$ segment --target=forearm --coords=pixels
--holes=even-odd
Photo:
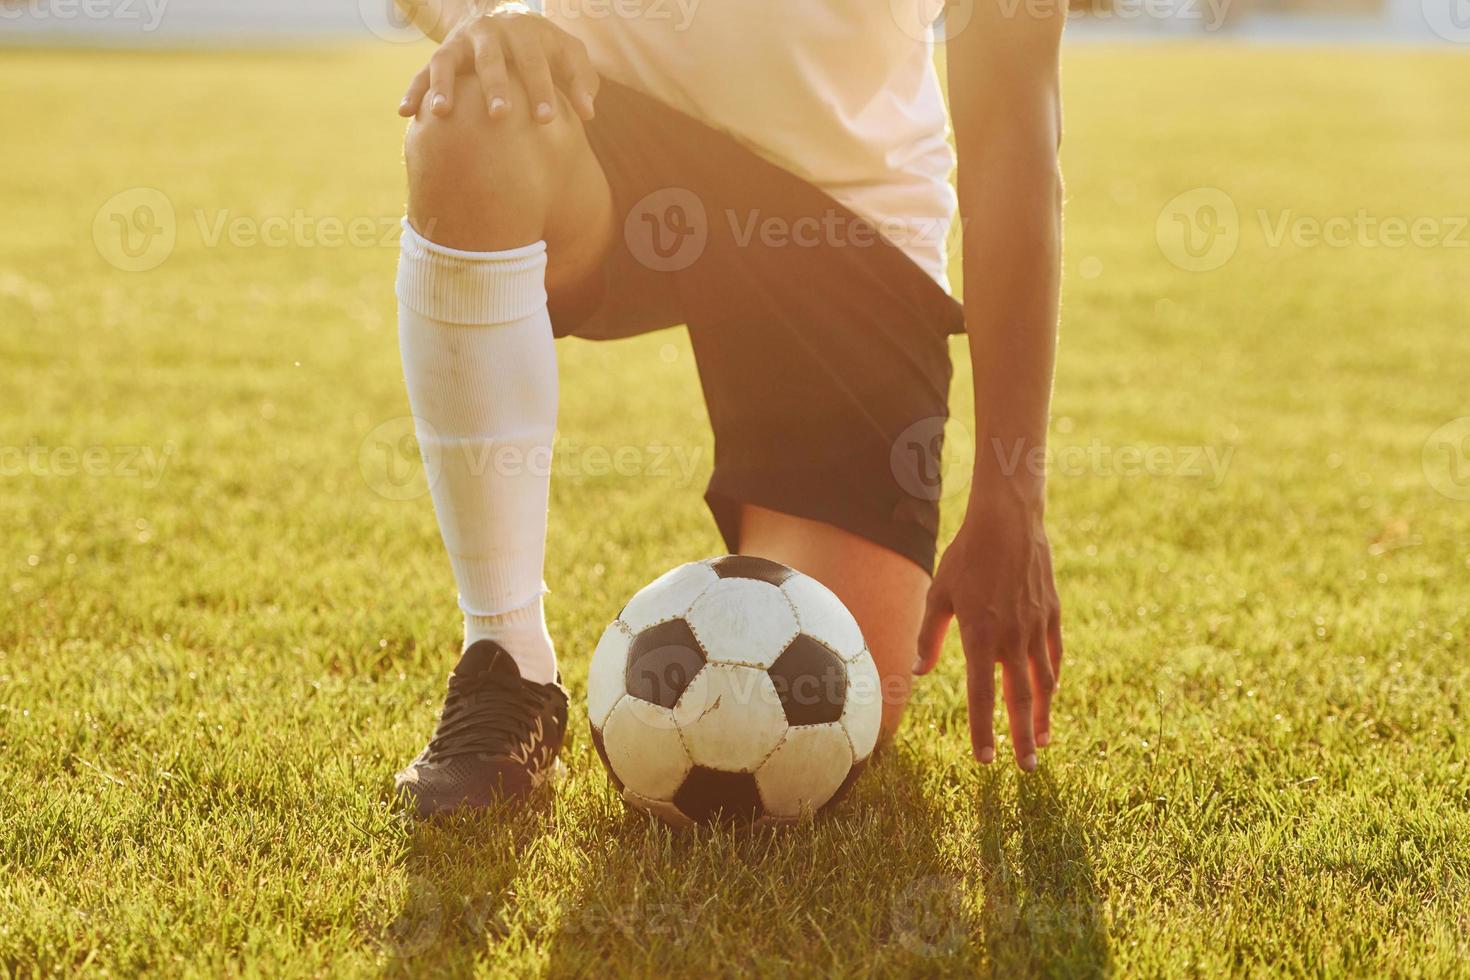
[[[1060,55],[1066,5],[1017,8],[1009,14],[1002,7],[977,7],[976,21],[951,42],[948,61],[950,101],[959,160],[958,189],[964,236],[965,313],[974,371],[977,452],[971,502],[1013,500],[1041,508],[1045,475],[1038,463],[1045,448],[1058,320],[1062,229],[1062,191],[1058,159],[1061,135]]]
[[[967,515],[937,570],[920,639],[919,673],[929,670],[938,659],[950,618],[958,619],[967,661],[972,747],[981,763],[994,759],[994,664],[1001,664],[1015,758],[1023,770],[1035,769],[1037,748],[1051,742],[1050,700],[1062,662],[1061,616],[1043,518],[1045,491],[1044,456],[1056,345],[1062,242],[1062,192],[1058,159],[1061,132],[1060,49],[1067,9],[1065,4],[1022,5],[975,6],[975,19],[949,42],[949,94],[959,160],[958,188],[964,233],[965,312],[974,372],[977,453]]]
[[[1040,506],[1045,475],[1038,463],[1045,449],[1056,346],[1062,233],[1062,196],[1055,144],[997,141],[966,159],[959,187],[964,228],[964,265],[965,309],[974,379],[977,452],[972,493],[992,498],[999,494]]]

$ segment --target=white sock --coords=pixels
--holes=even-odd
[[[497,641],[515,660],[525,680],[546,684],[556,677],[556,663],[541,604],[551,456],[558,400],[557,364],[544,284],[546,254],[543,242],[508,251],[467,252],[436,245],[419,236],[405,220],[397,285],[403,369],[441,533],[459,588],[459,604],[465,616],[465,646],[482,638]]]

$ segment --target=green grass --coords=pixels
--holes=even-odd
[[[573,775],[533,810],[419,828],[390,814],[385,783],[430,729],[457,635],[452,586],[427,499],[391,500],[358,452],[375,427],[405,415],[393,322],[392,247],[209,247],[194,215],[392,220],[402,207],[395,97],[423,49],[385,47],[318,54],[6,53],[0,63],[7,170],[0,202],[0,308],[5,472],[0,482],[0,973],[415,975],[435,972],[921,974],[1470,974],[1470,748],[1464,732],[1470,628],[1470,503],[1435,492],[1452,474],[1422,448],[1437,427],[1467,413],[1469,249],[1269,246],[1256,212],[1446,218],[1469,213],[1470,59],[1436,53],[1186,47],[1072,48],[1067,73],[1069,208],[1064,323],[1052,433],[1058,449],[1155,447],[1152,473],[1131,475],[1107,460],[1053,476],[1049,514],[1070,641],[1054,744],[1035,776],[968,762],[958,649],[923,687],[901,737],[837,814],[796,833],[672,835],[621,809],[578,723],[567,755]],[[583,459],[554,490],[549,611],[575,698],[592,642],[623,599],[665,567],[720,549],[699,497],[711,447],[688,344],[675,331],[613,345],[563,344],[562,450],[673,445],[696,460],[694,474],[596,475]],[[93,215],[110,196],[137,185],[164,190],[179,214],[178,248],[156,271],[130,274],[104,263],[92,241]],[[1165,259],[1154,229],[1166,201],[1201,185],[1226,190],[1242,216],[1239,252],[1215,272],[1184,272]],[[1179,472],[1197,446],[1229,460],[1219,480]],[[95,447],[92,476],[38,471],[67,467],[67,451]],[[130,446],[167,457],[161,476],[129,469]],[[954,409],[969,411],[963,356]]]

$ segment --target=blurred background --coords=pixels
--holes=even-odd
[[[368,31],[380,37],[400,34],[401,18],[388,0],[252,0],[248,3],[225,0],[0,0],[0,42],[41,44],[72,43],[126,45],[210,43],[308,43],[326,37],[352,38]],[[1387,41],[1407,43],[1463,42],[1470,39],[1470,4],[1463,0],[1071,0],[1075,15],[1070,37],[1075,41],[1094,37],[1208,35],[1237,39],[1309,41]],[[892,0],[896,3],[929,3],[925,0]],[[960,10],[967,0],[947,4]]]
[[[1470,0],[1097,0],[1073,10],[1063,68],[1067,202],[1062,322],[1050,446],[1048,521],[1068,631],[1068,664],[1043,771],[1033,779],[968,761],[964,672],[956,644],[916,693],[911,719],[838,818],[786,839],[673,842],[621,811],[578,719],[553,810],[444,828],[409,828],[390,817],[382,787],[431,726],[460,628],[401,380],[392,288],[404,194],[398,100],[430,49],[382,0],[0,0],[0,550],[0,975],[66,973],[336,976],[698,974],[933,976],[1467,975],[1470,964],[1470,656]],[[561,344],[562,397],[548,554],[549,616],[574,702],[581,703],[588,652],[624,600],[666,568],[722,549],[700,498],[714,452],[687,336],[675,329],[614,344]],[[975,445],[968,355],[958,337],[942,505],[945,536],[960,523]],[[957,0],[944,15],[956,31],[980,0]],[[923,0],[889,0],[899,26]]]

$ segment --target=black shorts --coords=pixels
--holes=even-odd
[[[575,300],[552,304],[556,335],[607,340],[687,324],[715,438],[715,464],[706,499],[730,550],[738,548],[740,504],[748,503],[846,529],[933,570],[938,526],[938,454],[951,374],[947,336],[964,330],[960,305],[907,255],[829,195],[756,155],[735,139],[626,86],[605,82],[586,134],[611,186],[618,231],[599,282]]]

